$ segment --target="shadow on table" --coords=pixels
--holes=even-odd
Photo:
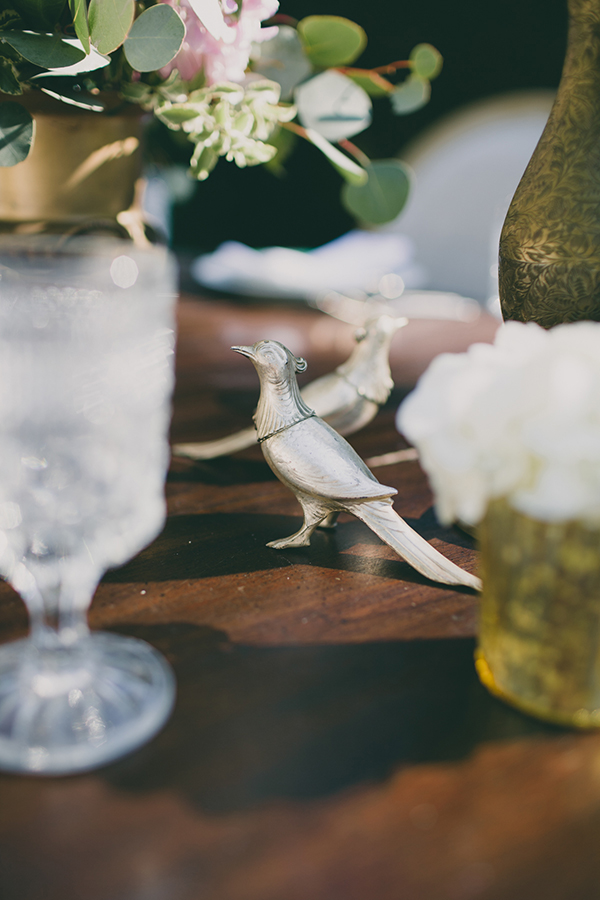
[[[101,771],[99,775],[120,789],[142,791],[169,788],[180,791],[205,810],[224,812],[279,798],[314,798],[369,780],[382,778],[399,765],[464,758],[482,741],[538,734],[559,735],[562,730],[533,721],[491,698],[478,683],[473,667],[473,642],[468,639],[377,643],[356,645],[283,648],[256,648],[229,644],[224,633],[191,625],[124,627],[125,632],[150,641],[170,658],[178,680],[178,702],[171,721],[155,740],[139,752]]]
[[[357,544],[381,546],[382,542],[365,524],[355,519],[340,522],[334,531],[316,530],[308,548],[276,550],[266,546],[267,542],[294,533],[300,526],[302,519],[288,516],[240,513],[206,513],[170,517],[163,531],[153,543],[127,564],[106,574],[104,580],[110,583],[187,580],[267,570],[300,564],[337,570],[359,572],[420,584],[430,584],[428,580],[399,558],[395,559],[362,556],[345,552]],[[407,518],[407,522],[428,540],[438,537],[446,542],[465,547],[473,547],[472,538],[439,526],[432,510],[428,510],[419,520]],[[469,588],[455,587],[457,591],[473,593]]]
[[[276,480],[276,476],[261,456],[260,460],[234,456],[226,456],[204,461],[198,460],[193,462],[182,457],[174,457],[167,476],[167,483],[197,483],[224,486],[243,484],[262,483]]]

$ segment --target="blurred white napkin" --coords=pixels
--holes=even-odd
[[[386,275],[398,274],[408,288],[418,288],[425,283],[425,272],[414,259],[415,254],[413,242],[404,235],[354,230],[327,244],[306,252],[280,247],[273,247],[255,250],[239,242],[229,241],[220,245],[215,252],[197,258],[191,266],[192,276],[202,285],[224,291],[248,295],[289,299],[311,300],[330,290],[352,293],[375,292],[382,277]]]

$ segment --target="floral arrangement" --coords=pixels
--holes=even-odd
[[[515,510],[542,521],[582,520],[599,527],[600,512],[600,323],[583,322],[561,325],[547,332],[535,323],[508,322],[498,330],[494,345],[475,344],[465,354],[442,354],[434,360],[412,394],[401,405],[398,415],[398,429],[418,447],[422,464],[431,480],[441,521],[449,522],[457,518],[474,525],[481,520],[491,499],[505,498]]]
[[[191,143],[190,173],[199,180],[207,178],[221,156],[241,167],[283,160],[297,136],[313,143],[345,179],[342,202],[361,222],[378,223],[394,219],[408,198],[409,174],[398,160],[371,160],[348,139],[371,124],[372,97],[388,96],[397,115],[408,114],[428,101],[431,81],[441,71],[441,54],[427,43],[416,46],[407,58],[371,70],[352,67],[366,46],[366,33],[356,23],[338,16],[310,16],[298,22],[277,13],[278,0],[59,0],[9,0],[0,13],[0,93],[14,97],[36,89],[62,102],[102,113],[107,91],[152,113],[170,129],[183,132]],[[34,139],[34,124],[25,104],[4,98],[0,106],[0,166],[11,166],[25,159]]]

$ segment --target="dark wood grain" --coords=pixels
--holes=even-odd
[[[89,612],[92,625],[147,639],[169,657],[178,678],[178,701],[172,719],[154,741],[136,753],[92,774],[58,779],[0,776],[0,899],[5,900],[511,900],[590,900],[600,896],[600,736],[574,734],[533,721],[494,700],[479,686],[472,663],[478,599],[470,590],[450,590],[419,577],[355,519],[343,518],[334,534],[318,533],[309,549],[279,552],[265,547],[267,541],[291,531],[300,515],[295,500],[272,475],[256,447],[239,456],[200,464],[174,459],[167,486],[169,518],[160,538],[124,568],[106,574]],[[316,312],[207,305],[191,300],[183,305],[174,437],[202,437],[246,424],[257,394],[253,369],[227,356],[226,344],[270,336],[283,319],[305,342],[303,352],[324,370],[339,329],[315,344],[314,333],[325,327]],[[395,508],[451,559],[475,571],[478,559],[470,537],[437,524],[425,478],[415,462],[376,470],[380,480],[399,489]],[[389,408],[352,442],[364,456],[405,446],[392,425],[397,394]],[[23,604],[5,584],[0,588],[0,640],[14,638],[27,628]],[[437,347],[447,328],[438,323]]]

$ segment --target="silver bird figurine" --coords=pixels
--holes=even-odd
[[[306,362],[296,357],[278,341],[262,340],[251,346],[238,346],[231,348],[252,360],[260,379],[261,393],[254,419],[258,439],[267,462],[275,474],[296,496],[303,509],[304,521],[300,530],[286,538],[270,542],[268,546],[278,549],[307,546],[314,530],[319,526],[332,527],[340,511],[347,512],[359,518],[399,555],[424,576],[442,583],[464,585],[480,591],[480,580],[448,560],[407,524],[393,509],[391,498],[398,491],[380,484],[346,440],[308,406],[298,388],[296,373],[306,370]]]
[[[389,352],[392,339],[396,331],[408,323],[408,319],[395,317],[385,314],[370,320],[356,334],[357,344],[349,358],[334,371],[311,382],[302,389],[301,395],[306,404],[338,432],[349,435],[363,428],[375,417],[381,405],[385,404],[394,385],[389,366]],[[257,440],[256,428],[250,427],[223,438],[208,442],[176,444],[173,448],[174,455],[197,459],[208,459],[237,452],[252,446]]]

